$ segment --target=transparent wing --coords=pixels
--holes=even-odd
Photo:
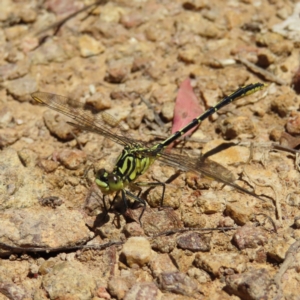
[[[76,122],[67,122],[71,125],[87,131],[94,132],[101,135],[106,137],[119,144],[124,146],[133,142],[132,141],[124,136],[113,133],[111,129],[101,121],[101,115],[94,116],[91,114],[78,107],[72,107],[76,102],[69,98],[62,96],[54,94],[42,92],[37,92],[32,94],[33,99],[40,103],[45,105],[73,119]],[[104,121],[109,118],[111,126],[114,118],[106,113],[104,115]],[[115,126],[117,122],[113,122],[116,123],[112,126]]]
[[[230,171],[220,164],[211,160],[206,158],[205,160],[195,157],[191,157],[179,154],[173,153],[160,153],[157,158],[164,163],[170,165],[175,168],[179,169],[183,171],[192,171],[199,174],[199,173],[204,175],[215,180],[230,186],[240,191],[259,199],[260,200],[265,201],[254,193],[234,183],[236,177]]]

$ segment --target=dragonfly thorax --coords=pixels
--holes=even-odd
[[[104,169],[100,169],[97,173],[95,182],[98,186],[102,192],[102,193],[107,194],[119,191],[123,189],[124,187],[124,183],[120,176],[115,173],[117,172],[108,172]]]

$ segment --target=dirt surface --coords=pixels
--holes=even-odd
[[[299,50],[300,42],[300,4],[296,1],[238,0],[142,1],[101,1],[95,6],[92,1],[22,1],[2,0],[0,4],[0,209],[0,299],[127,299],[299,299],[300,243],[300,195],[299,190],[300,100]],[[222,165],[234,183],[256,194],[260,199],[201,176],[198,172],[183,172],[175,177],[176,169],[157,161],[138,181],[145,182],[167,182],[164,202],[165,208],[160,208],[161,187],[143,190],[141,196],[148,204],[140,224],[138,220],[143,207],[130,200],[127,211],[119,197],[106,215],[101,193],[94,184],[95,172],[101,168],[111,170],[123,147],[98,134],[80,130],[66,123],[69,119],[35,102],[29,94],[39,91],[68,96],[77,107],[95,113],[106,112],[114,118],[105,118],[108,125],[120,127],[114,133],[154,145],[170,135],[176,96],[185,96],[182,88],[190,83],[202,109],[207,109],[241,86],[258,82],[269,84],[264,89],[228,105],[208,119],[177,150],[182,160],[205,154],[212,160]],[[187,113],[200,110],[190,104]],[[106,206],[114,198],[106,197]]]

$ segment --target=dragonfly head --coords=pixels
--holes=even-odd
[[[97,173],[95,182],[98,186],[102,192],[102,193],[107,194],[114,192],[121,191],[124,187],[123,182],[120,177],[116,174],[112,172],[108,172],[104,169],[100,169]]]

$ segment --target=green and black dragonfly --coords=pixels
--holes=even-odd
[[[235,100],[249,95],[266,87],[266,85],[261,83],[255,83],[240,88],[228,96],[224,98],[213,107],[211,107],[180,130],[161,142],[149,147],[143,143],[115,133],[96,116],[91,115],[82,109],[71,107],[69,98],[54,94],[41,92],[37,92],[32,94],[33,99],[71,118],[74,122],[67,122],[71,125],[80,129],[96,133],[108,138],[124,147],[116,162],[112,172],[102,169],[97,172],[95,181],[104,196],[109,194],[121,192],[126,209],[127,207],[127,196],[132,198],[142,203],[144,207],[139,218],[140,221],[145,209],[146,204],[144,200],[136,196],[129,192],[127,188],[133,187],[141,190],[141,186],[156,186],[161,185],[163,189],[160,205],[163,206],[163,202],[165,190],[165,184],[160,182],[146,183],[136,182],[139,176],[146,172],[156,159],[183,171],[191,171],[202,174],[232,187],[245,193],[260,199],[256,194],[241,187],[234,183],[234,177],[231,172],[221,165],[208,159],[203,159],[165,151],[167,146],[178,139],[191,129],[200,124],[201,122],[220,109]]]

